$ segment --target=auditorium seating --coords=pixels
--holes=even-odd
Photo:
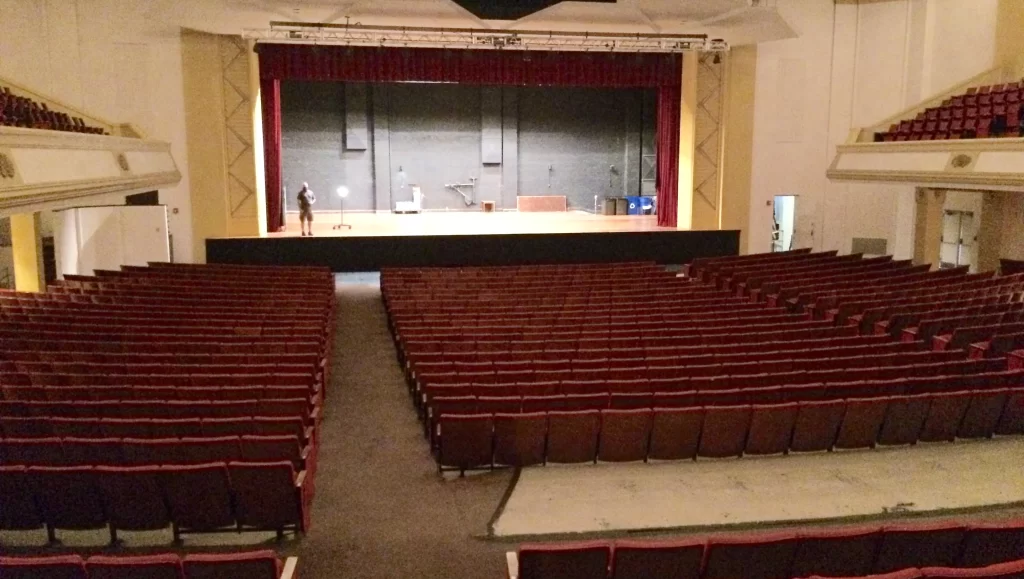
[[[14,95],[8,87],[0,86],[0,126],[5,126],[96,134],[106,134],[103,129],[88,126],[81,118],[71,116],[65,113],[50,110],[45,103],[38,103],[30,98]]]
[[[296,571],[298,560],[293,556],[282,562],[272,550],[236,553],[192,554],[181,557],[176,554],[132,555],[96,555],[86,558],[76,554],[31,557],[23,556],[0,556],[0,577],[7,579],[219,579],[231,578],[272,579],[292,579],[297,577]]]
[[[381,283],[399,358],[441,471],[551,463],[722,457],[896,445],[1022,433],[1017,403],[1024,391],[1024,371],[1007,369],[1003,357],[968,358],[964,347],[934,349],[931,338],[983,323],[1014,324],[1020,318],[1024,277],[970,276],[965,268],[932,272],[904,261],[808,251],[696,261],[681,279],[647,263],[382,271]],[[622,300],[631,290],[649,297],[641,311],[621,308]],[[860,334],[864,320],[888,324],[885,332]],[[895,342],[891,333],[897,326],[904,339]]]
[[[522,545],[517,552],[507,553],[507,576],[511,579],[636,579],[650,577],[687,577],[701,579],[786,579],[812,576],[839,577],[1021,577],[1024,573],[1024,522],[1016,519],[993,523],[952,521],[724,535],[663,540],[622,540]],[[897,573],[904,570],[924,568],[920,573]]]
[[[253,530],[306,532],[315,488],[320,410],[328,377],[333,317],[333,277],[324,269],[202,267],[165,264],[146,268],[126,268],[123,276],[74,277],[41,294],[2,293],[0,302],[0,464],[0,486],[11,491],[0,497],[0,529],[30,530],[46,527],[51,543],[60,529],[108,529],[113,542],[119,530],[172,529],[176,541],[187,533]],[[110,289],[108,280],[122,290],[101,301],[91,300]],[[80,301],[61,299],[70,295],[88,298]]]
[[[931,107],[920,113],[912,120],[904,120],[890,126],[888,131],[875,133],[874,142],[987,138],[1000,137],[1020,137],[1024,132],[1024,123],[1022,119],[1022,103],[1024,99],[1024,87],[1020,81],[1002,84],[969,88],[966,92],[947,99],[936,107]]]

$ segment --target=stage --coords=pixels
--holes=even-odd
[[[315,212],[313,228],[315,236],[377,237],[384,236],[470,235],[593,233],[605,233],[629,231],[676,231],[675,227],[659,227],[655,215],[633,216],[603,216],[580,211],[524,213],[509,211],[487,213],[477,211],[432,211],[415,214],[377,213],[346,213],[339,219],[338,212]],[[298,237],[301,231],[297,213],[289,213],[286,218],[286,231],[270,234],[269,237]],[[353,228],[332,229],[342,220]]]
[[[686,263],[696,257],[738,254],[739,231],[692,231],[658,226],[656,216],[605,216],[579,212],[535,213],[504,212],[486,213],[479,211],[426,212],[419,214],[371,213],[344,213],[343,220],[350,228],[333,229],[341,217],[336,211],[315,213],[312,237],[301,237],[297,214],[288,214],[286,221],[286,230],[263,237],[212,238],[207,240],[207,262],[214,263],[300,265],[326,265],[337,271],[376,271],[383,267],[495,265],[630,261],[645,260],[668,264]]]

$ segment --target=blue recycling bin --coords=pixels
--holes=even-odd
[[[654,214],[654,204],[655,198],[651,197],[639,197],[640,205],[640,215],[650,215]]]
[[[627,196],[628,215],[642,215],[641,208],[641,196]]]

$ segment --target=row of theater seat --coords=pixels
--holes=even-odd
[[[334,303],[332,275],[325,269],[202,267],[157,264],[116,276],[74,279],[39,295],[4,292],[0,297],[0,339],[7,348],[0,355],[0,458],[4,490],[0,492],[0,527],[30,530],[44,525],[52,542],[57,529],[109,528],[114,539],[116,531],[172,528],[176,539],[188,532],[263,530],[304,532],[308,527],[308,508],[313,496],[320,403],[328,377]],[[79,304],[63,298],[70,294],[88,299]]]
[[[265,356],[274,354],[289,355],[315,352],[321,362],[322,371],[326,372],[330,369],[324,364],[323,345],[315,340],[268,339],[249,336],[218,336],[213,338],[200,336],[188,336],[181,338],[172,335],[152,336],[137,335],[119,336],[120,340],[115,341],[104,335],[84,335],[74,339],[61,340],[62,333],[36,333],[29,335],[15,332],[7,333],[0,332],[0,345],[6,350],[45,352],[85,352],[121,354],[156,355],[215,355],[220,354],[237,355],[248,354]]]
[[[510,414],[442,414],[437,421],[436,434],[438,468],[460,470],[555,463],[613,462],[651,460],[672,460],[817,451],[948,441],[960,438],[985,438],[997,434],[1024,434],[1024,390],[995,389],[982,391],[779,404],[621,410],[560,411]]]
[[[44,394],[40,399],[11,399],[0,401],[0,416],[49,416],[109,418],[166,419],[210,418],[299,419],[305,424],[314,423],[319,414],[317,406],[310,410],[310,398],[250,400],[227,400],[205,401],[184,399],[166,400],[114,400],[110,399],[63,401],[48,400]],[[52,392],[63,388],[41,390],[34,387],[18,388],[4,388],[5,394],[20,395],[27,393]]]
[[[9,87],[0,87],[0,126],[5,126],[97,134],[106,134],[103,129],[88,126],[81,118],[51,110],[46,103],[38,103],[27,97],[18,96],[13,94]]]
[[[1024,569],[1024,520],[1008,520],[999,522],[966,524],[954,521],[776,532],[686,538],[660,541],[626,540],[522,545],[517,552],[507,553],[509,579],[636,579],[656,577],[684,577],[698,579],[786,579],[811,576],[854,577],[925,567],[958,568],[958,571],[929,571],[925,577],[1020,577]],[[920,577],[916,574],[898,574],[886,579]],[[1008,568],[982,570],[989,566],[1010,563]]]
[[[240,436],[293,436],[304,445],[313,440],[315,419],[305,423],[301,417],[280,418],[264,417],[153,419],[123,418],[90,418],[55,416],[47,412],[40,412],[38,416],[22,415],[10,416],[0,415],[0,431],[7,438],[39,438],[56,437],[87,438],[152,438],[159,439]],[[4,410],[4,405],[0,403],[0,410]]]
[[[866,294],[860,293],[819,298],[810,309],[814,310],[812,314],[814,318],[836,319],[841,325],[851,316],[871,312],[878,317],[869,321],[872,325],[878,318],[891,316],[889,308],[932,304],[940,305],[944,302],[954,302],[975,299],[985,299],[1007,295],[1011,296],[1023,290],[1021,275],[995,277],[990,274],[980,280],[972,275],[946,279],[943,283],[929,285],[915,288],[877,291]],[[1004,297],[1003,302],[1012,300]]]
[[[870,335],[847,335],[845,336],[792,340],[738,341],[730,343],[709,345],[668,345],[635,343],[626,349],[598,345],[591,347],[590,341],[570,340],[515,342],[490,342],[448,343],[437,341],[416,343],[420,350],[403,356],[403,365],[409,373],[417,363],[470,363],[490,361],[498,369],[514,369],[507,364],[525,364],[546,360],[603,359],[612,360],[645,357],[663,358],[674,357],[681,365],[694,358],[707,363],[712,363],[720,358],[735,362],[754,355],[782,355],[787,352],[801,354],[818,351],[830,356],[843,357],[843,352],[849,350],[854,355],[861,354],[855,348],[881,348],[883,352],[891,348],[901,348],[903,352],[915,349],[896,344],[886,336]]]
[[[993,325],[1014,324],[1024,321],[1024,302],[977,307],[955,308],[942,312],[936,312],[926,315],[917,316],[907,321],[899,334],[901,341],[922,341],[930,345],[934,336],[951,333],[960,328],[981,325]],[[895,330],[891,323],[875,331],[886,331],[892,335]]]
[[[1022,133],[1022,103],[1024,92],[1020,82],[969,88],[965,93],[946,99],[939,107],[931,107],[918,114],[914,120],[905,120],[891,126],[888,131],[875,133],[875,141],[895,141],[968,138],[985,138],[992,136],[1019,137]]]
[[[1020,311],[1018,291],[1024,280],[969,276],[965,268],[928,273],[928,267],[890,259],[792,252],[786,254],[707,260],[689,267],[679,290],[676,304],[656,302],[636,324],[602,313],[589,322],[575,303],[549,302],[541,313],[519,317],[507,307],[490,305],[487,291],[469,284],[455,296],[449,289],[484,276],[497,284],[507,271],[434,270],[429,273],[382,272],[382,283],[400,361],[405,364],[410,388],[442,466],[464,467],[466,460],[451,460],[453,447],[443,448],[446,416],[496,413],[512,424],[536,412],[544,413],[539,437],[534,417],[529,436],[513,428],[504,443],[528,445],[535,464],[539,439],[545,458],[549,417],[593,411],[642,409],[649,414],[679,406],[722,417],[730,406],[761,409],[765,423],[779,429],[773,452],[786,450],[794,419],[768,415],[768,407],[781,403],[834,402],[842,406],[851,398],[915,395],[917,403],[894,403],[892,407],[914,406],[914,412],[889,412],[882,402],[876,432],[860,446],[873,445],[887,413],[890,428],[884,440],[916,441],[930,407],[929,396],[949,394],[958,399],[952,416],[938,404],[924,439],[993,432],[1008,399],[1003,388],[1019,386],[1019,376],[1003,374],[1004,362],[990,359],[996,366],[977,366],[964,361],[965,351],[949,351],[950,358],[932,359],[920,340],[891,350],[885,335],[874,341],[852,342],[859,328],[803,315],[784,315],[774,301],[800,312],[806,306],[841,306],[829,296],[852,295],[859,290],[925,296],[930,283],[942,287],[951,304],[985,302],[969,311]],[[462,438],[478,466],[491,467],[496,428],[484,418],[464,419],[468,434]],[[701,444],[713,449],[720,442],[730,456],[746,449],[748,420],[728,436],[713,427],[698,435]],[[996,406],[991,428],[960,428],[973,395]],[[588,417],[578,461],[595,460],[600,451],[602,420]],[[640,418],[623,426],[634,460],[645,458],[650,430]],[[834,356],[826,342],[880,348],[877,355],[861,350],[846,357]],[[811,351],[782,350],[768,353],[774,341],[818,342]],[[748,298],[759,300],[766,294],[770,301],[739,313],[720,306]],[[924,326],[928,332],[953,329],[965,319]],[[631,276],[653,275],[650,270],[625,268],[615,283]],[[719,360],[718,354],[748,355],[748,359]],[[662,288],[671,287],[672,279],[658,278]],[[575,294],[588,296],[585,284]]]
[[[154,401],[173,401],[177,400],[221,402],[230,401],[280,401],[284,406],[297,399],[303,399],[313,406],[317,405],[319,392],[309,392],[309,386],[304,385],[292,386],[147,386],[132,385],[72,386],[57,384],[40,384],[27,386],[9,386],[3,389],[4,399],[13,400],[47,400],[57,402],[117,400]]]
[[[906,260],[893,260],[887,256],[865,259],[859,254],[839,256],[825,254],[821,257],[811,257],[780,271],[768,271],[760,264],[720,272],[713,287],[734,292],[737,296],[750,298],[778,292],[782,286],[792,285],[796,282],[825,283],[823,282],[870,280],[875,283],[905,288],[919,287],[926,282],[933,282],[962,276],[966,271],[959,269],[933,272],[924,267],[914,266]]]
[[[1024,332],[1024,321],[1016,321],[1014,322],[1003,322],[966,326],[961,326],[948,333],[933,335],[932,340],[932,347],[934,351],[957,350],[967,350],[971,344],[990,341],[999,335],[1005,335],[1018,334]]]
[[[896,335],[906,327],[921,323],[922,319],[940,316],[951,310],[967,310],[985,314],[988,309],[995,313],[1021,301],[1021,286],[1015,283],[998,288],[980,289],[969,294],[937,296],[933,295],[916,298],[893,300],[889,305],[862,309],[857,313],[848,312],[844,317],[835,309],[835,315],[825,318],[834,320],[837,324],[857,327],[862,334],[876,333],[881,334]]]
[[[1024,388],[1024,372],[1018,369],[967,376],[941,376],[930,378],[858,381],[828,384],[815,383],[803,385],[771,386],[743,389],[711,390],[647,391],[629,390],[608,392],[595,389],[586,393],[491,396],[484,387],[480,396],[467,389],[453,390],[451,394],[464,393],[464,395],[435,396],[426,400],[425,423],[432,429],[442,415],[449,414],[501,413],[508,414],[556,411],[599,410],[617,410],[756,405],[814,402],[860,398],[995,390]],[[623,385],[608,382],[607,389],[619,388]]]
[[[422,403],[429,416],[439,415],[446,401],[465,400],[468,396],[491,401],[495,406],[507,407],[509,398],[522,398],[524,408],[543,410],[545,401],[572,409],[595,408],[632,408],[658,406],[715,405],[719,404],[787,402],[873,396],[897,393],[928,393],[1021,386],[1024,375],[1020,371],[999,370],[1007,365],[1004,358],[989,358],[954,364],[941,363],[918,366],[897,366],[885,368],[861,368],[806,372],[785,372],[729,376],[702,376],[655,379],[620,380],[610,379],[507,383],[457,383],[429,386],[422,391]]]
[[[637,358],[621,360],[594,359],[590,360],[549,360],[533,362],[518,370],[495,370],[493,365],[483,362],[448,366],[444,363],[428,366],[424,363],[415,374],[416,391],[428,391],[432,386],[581,382],[600,380],[691,380],[697,378],[713,379],[718,389],[758,384],[764,374],[783,375],[784,383],[830,382],[921,375],[951,375],[1003,370],[998,360],[966,360],[963,350],[921,351],[886,352],[878,355],[833,357],[825,356],[800,359],[760,359],[752,355],[750,361],[719,364],[686,364],[672,358]],[[850,370],[849,375],[837,375],[842,370]]]
[[[184,533],[247,530],[277,531],[279,538],[287,529],[305,533],[309,526],[308,511],[314,490],[304,471],[297,473],[290,461],[243,462],[127,467],[102,466],[88,467],[42,467],[0,466],[0,530],[31,530],[45,527],[51,542],[56,541],[56,530],[109,529],[111,541],[116,542],[118,530],[133,531],[171,529],[177,542]]]
[[[1024,348],[1024,332],[1017,332],[1008,334],[999,333],[986,342],[982,342],[971,344],[969,351],[970,357],[975,359],[1005,356],[1009,353]]]
[[[288,460],[298,471],[308,470],[311,477],[315,471],[309,444],[304,447],[294,435],[261,436],[243,436],[167,438],[163,439],[141,438],[80,438],[76,437],[24,438],[0,438],[0,466],[146,466],[170,464],[200,464],[214,462],[262,462]]]
[[[297,577],[296,570],[299,559],[292,557],[282,562],[272,550],[235,553],[203,554],[191,554],[181,557],[175,554],[139,555],[95,555],[85,559],[78,554],[29,557],[14,556],[0,557],[0,577],[7,579],[257,579],[293,579]]]
[[[831,341],[788,342],[759,344],[754,351],[736,351],[730,348],[689,348],[635,347],[627,349],[604,348],[522,352],[483,351],[423,352],[406,359],[407,371],[411,379],[421,374],[489,370],[499,374],[521,371],[553,371],[576,368],[590,368],[599,363],[634,365],[641,367],[704,367],[714,365],[731,365],[759,362],[789,365],[807,363],[820,359],[884,358],[898,354],[910,354],[920,356],[925,349],[922,344],[897,342],[878,336],[835,343]],[[870,361],[863,365],[873,365]]]

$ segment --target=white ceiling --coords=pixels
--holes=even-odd
[[[450,0],[149,0],[145,2],[148,18],[167,24],[221,34],[240,34],[244,28],[266,28],[271,21],[347,23],[370,25],[416,26],[501,29],[645,33],[698,33],[724,39],[734,45],[747,44],[794,37],[795,33],[776,11],[775,0],[756,0],[757,7],[750,7],[751,0],[617,0],[616,4],[566,1],[516,21],[482,21]]]

